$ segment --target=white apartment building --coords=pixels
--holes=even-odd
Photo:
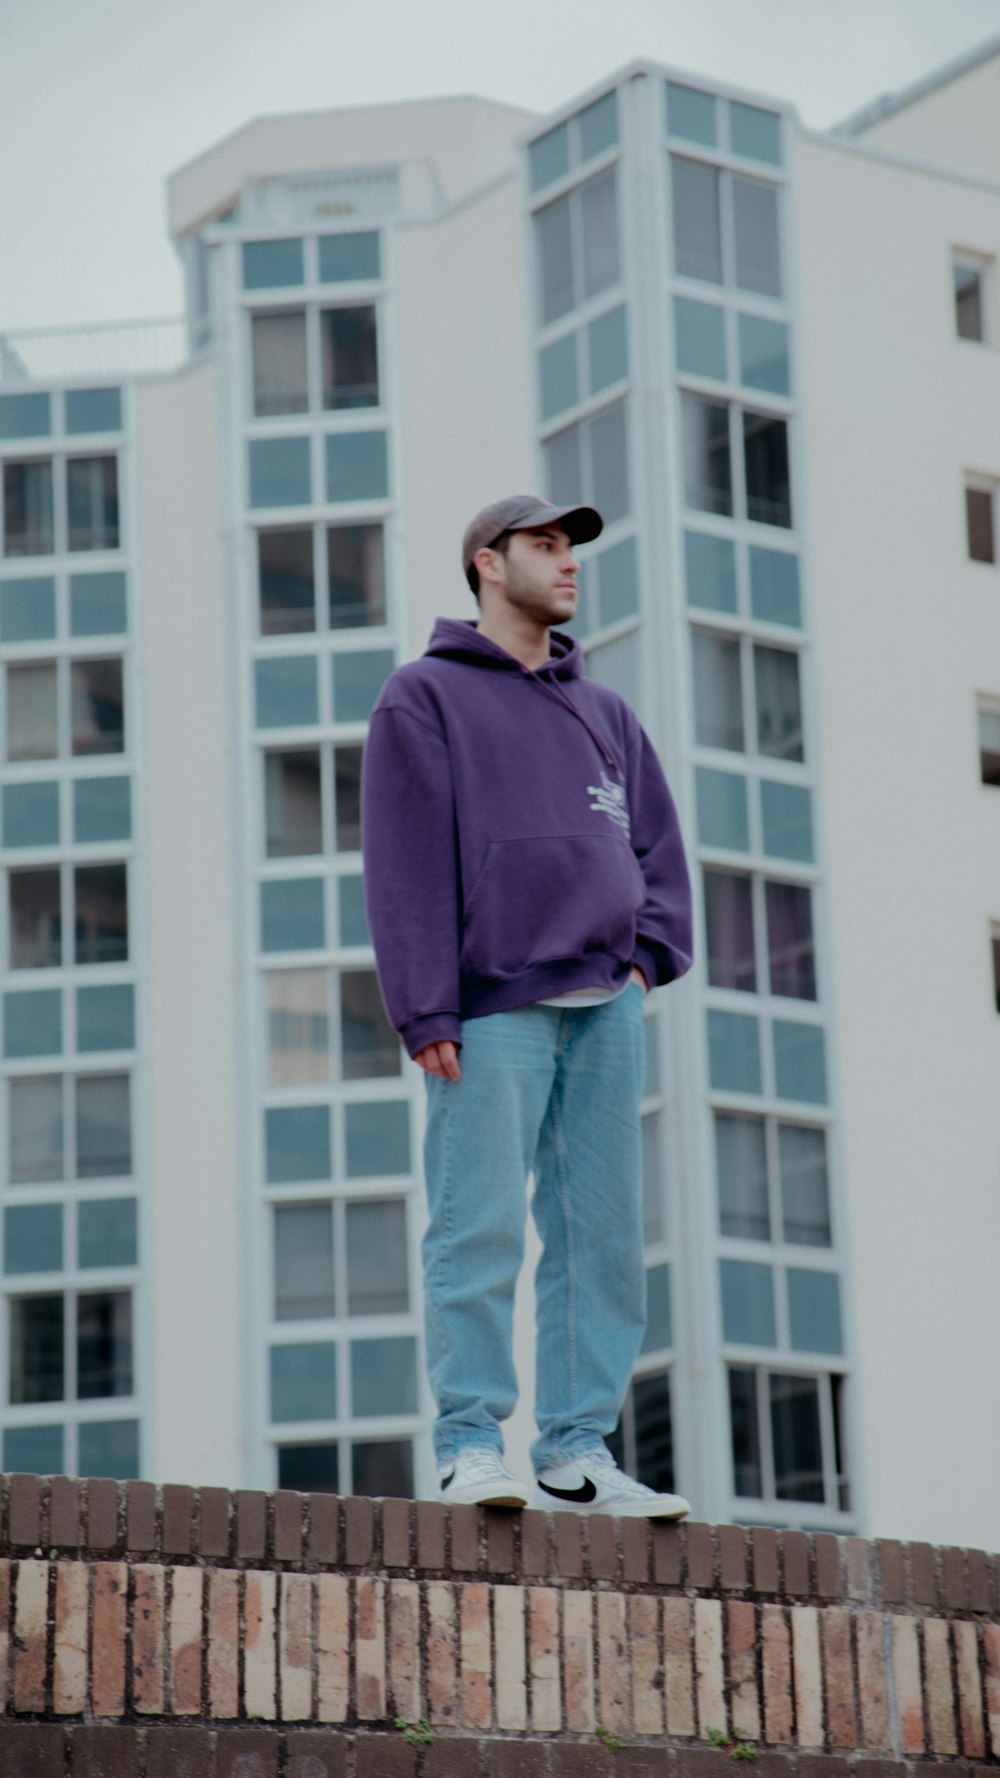
[[[806,130],[782,103],[676,70],[636,63],[545,119],[475,97],[258,119],[173,176],[169,211],[189,294],[183,349],[170,369],[137,370],[134,337],[75,341],[95,354],[78,375],[35,336],[0,342],[0,730],[2,1076],[0,1406],[3,1468],[378,1494],[432,1490],[420,1310],[422,1084],[380,1010],[361,892],[357,785],[368,714],[388,671],[422,650],[436,614],[474,616],[457,557],[465,522],[486,501],[523,488],[599,505],[607,528],[585,554],[577,630],[591,672],[628,696],[656,741],[679,803],[696,878],[698,960],[687,979],[649,1000],[644,1136],[649,1325],[615,1446],[642,1479],[685,1491],[700,1517],[1000,1546],[1000,352],[1000,41],[827,134]],[[517,1308],[524,1392],[507,1444],[522,1463],[531,1424],[531,1290],[527,1275]]]

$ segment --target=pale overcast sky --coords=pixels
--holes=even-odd
[[[0,0],[0,330],[179,312],[182,293],[176,259],[166,236],[164,187],[167,174],[255,115],[472,91],[545,113],[635,57],[645,56],[794,102],[808,125],[827,126],[886,90],[898,90],[1000,31],[1000,0]]]

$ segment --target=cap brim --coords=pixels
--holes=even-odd
[[[564,529],[573,544],[582,544],[596,539],[603,530],[603,519],[596,509],[586,506],[550,507],[546,506],[530,517],[516,524],[508,526],[508,530],[538,530],[557,525]]]

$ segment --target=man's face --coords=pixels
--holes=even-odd
[[[501,596],[512,607],[547,627],[568,621],[574,614],[578,598],[577,576],[579,568],[568,533],[557,525],[515,532],[510,537],[506,555],[497,554],[495,559],[502,572]]]

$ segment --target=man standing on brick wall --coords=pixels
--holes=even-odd
[[[434,1432],[442,1500],[513,1507],[529,1504],[529,1490],[503,1467],[501,1423],[514,1410],[517,1388],[512,1352],[514,1286],[523,1257],[527,1176],[534,1171],[533,1212],[543,1246],[537,1277],[536,1499],[543,1506],[673,1519],[690,1510],[680,1496],[655,1492],[620,1472],[603,1442],[617,1421],[644,1329],[640,1127],[645,993],[682,975],[691,963],[690,888],[674,804],[650,742],[623,698],[583,676],[579,647],[551,626],[572,617],[578,597],[575,545],[598,537],[603,520],[592,507],[559,508],[532,496],[512,496],[478,513],[465,534],[462,565],[480,607],[479,623],[438,620],[426,655],[391,675],[372,715],[362,783],[366,897],[382,992],[390,1018],[428,1080],[425,1162],[430,1215],[424,1250],[428,1369],[438,1411]]]

